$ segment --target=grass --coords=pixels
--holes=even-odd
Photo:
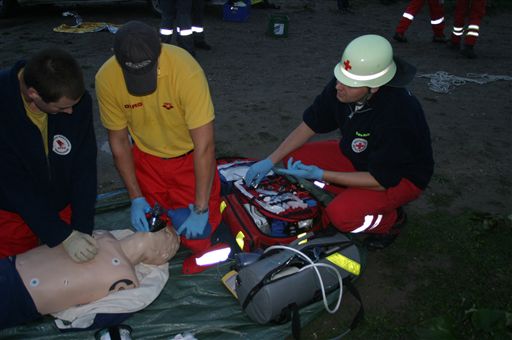
[[[376,306],[370,301],[363,301],[367,306],[365,320],[345,338],[359,339],[512,339],[512,313],[512,300],[511,296],[512,278],[512,227],[510,218],[472,211],[467,211],[459,215],[452,215],[447,212],[410,215],[408,227],[392,246],[380,252],[367,254],[368,258],[376,257],[389,275],[380,277],[379,290],[385,295],[388,289],[409,286],[408,293],[400,308],[393,308],[393,304]],[[304,328],[303,339],[331,339],[347,328],[347,317],[342,307],[341,311],[332,316],[327,313]],[[372,282],[358,282],[359,289],[364,290],[361,284]]]

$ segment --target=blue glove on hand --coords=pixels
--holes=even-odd
[[[269,157],[265,159],[257,162],[252,165],[248,170],[245,177],[245,182],[247,186],[251,186],[256,187],[267,174],[271,171],[274,165]]]
[[[308,165],[302,164],[301,160],[294,162],[292,157],[290,157],[287,165],[287,169],[281,169],[275,170],[280,174],[290,175],[301,178],[316,180],[322,180],[324,172],[321,168],[313,165]]]
[[[150,210],[151,208],[150,206],[144,197],[138,197],[131,200],[131,222],[133,227],[138,231],[147,232],[149,231],[149,227],[146,215]]]
[[[188,208],[168,209],[168,215],[171,219],[172,224],[179,235],[185,234],[186,239],[201,239],[209,237],[211,233],[211,226],[208,222],[209,215],[208,211],[200,214],[196,213],[193,204],[189,204]]]

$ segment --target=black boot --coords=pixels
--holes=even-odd
[[[393,39],[398,42],[402,43],[406,43],[407,41],[407,39],[403,33],[398,33],[398,32],[394,34]]]
[[[337,7],[339,12],[343,14],[348,14],[348,13],[352,14],[354,13],[351,8],[348,0],[337,0]]]
[[[449,41],[447,45],[449,50],[459,51],[460,49],[460,42],[458,43],[456,43],[452,41]]]
[[[432,42],[437,43],[445,43],[449,40],[443,35],[434,35],[432,39]]]
[[[194,47],[199,48],[197,49],[207,50],[211,50],[212,48],[208,43],[207,44],[204,38],[197,38],[199,39],[194,38]]]
[[[186,36],[182,36],[178,35],[177,38],[177,42],[180,47],[186,50],[194,57],[195,57],[195,55],[194,44],[192,35]]]
[[[405,227],[407,220],[407,216],[405,212],[401,206],[397,210],[397,218],[395,223],[387,234],[372,234],[364,239],[363,244],[368,250],[378,250],[386,248],[394,242],[403,227]]]
[[[207,42],[206,44],[205,33],[203,32],[195,32],[193,33],[193,37],[194,47],[195,47],[199,49],[206,50],[211,50],[212,48]]]
[[[470,59],[474,59],[478,57],[477,56],[474,51],[474,47],[471,45],[464,45],[460,52],[462,55]]]

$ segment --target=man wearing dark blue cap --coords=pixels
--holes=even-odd
[[[108,130],[110,144],[116,165],[125,184],[132,202],[131,213],[133,227],[140,231],[149,231],[145,214],[156,203],[166,209],[187,208],[189,214],[177,229],[182,231],[182,243],[195,253],[203,251],[210,246],[210,232],[214,232],[220,222],[220,182],[216,167],[213,120],[214,111],[206,78],[202,69],[190,54],[175,45],[161,44],[158,30],[140,21],[131,21],[122,26],[116,34],[114,44],[114,55],[101,67],[96,76],[96,88],[102,123]]]

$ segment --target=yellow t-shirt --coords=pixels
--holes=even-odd
[[[152,94],[145,96],[131,96],[127,90],[121,68],[114,56],[107,60],[96,74],[96,90],[101,120],[104,127],[110,130],[120,130],[127,127],[130,134],[139,148],[145,152],[160,157],[174,157],[179,156],[193,149],[193,144],[189,130],[200,127],[214,120],[214,110],[207,81],[203,71],[197,62],[183,50],[175,46],[163,44],[158,63],[158,71],[157,90]]]
[[[46,155],[48,155],[48,115],[43,112],[39,112],[32,111],[22,94],[23,104],[28,117],[37,127],[40,130],[45,150]]]

